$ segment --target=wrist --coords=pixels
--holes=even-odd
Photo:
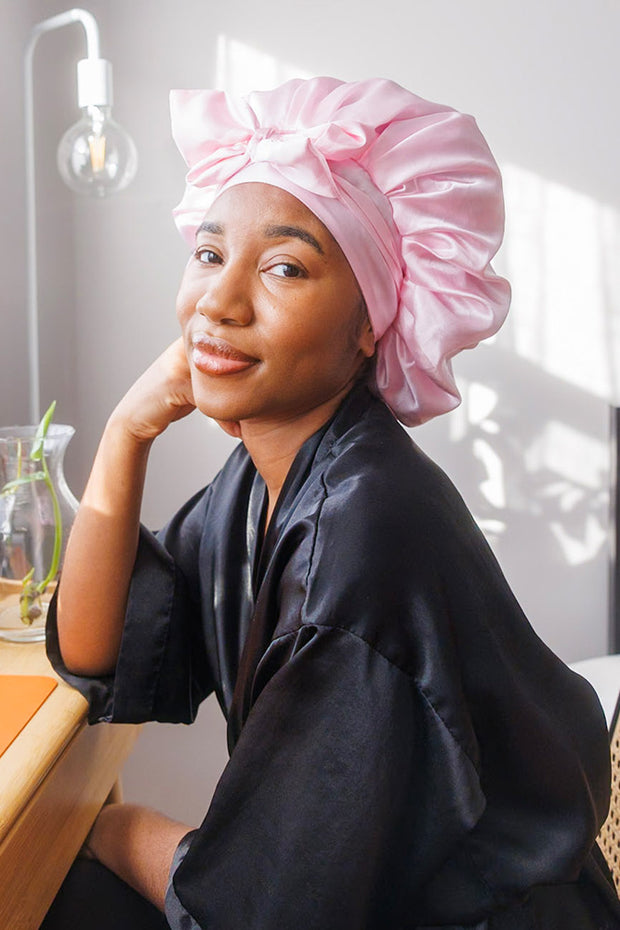
[[[145,424],[135,417],[127,414],[121,402],[113,411],[108,419],[104,431],[103,438],[112,440],[116,447],[140,453],[149,451],[150,447],[157,436],[163,429],[158,432],[151,429],[145,428]]]

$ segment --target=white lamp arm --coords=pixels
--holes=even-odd
[[[86,33],[87,51],[87,58],[99,58],[99,32],[95,17],[89,12],[79,8],[74,8],[49,18],[35,25],[31,31],[26,54],[31,53],[38,39],[43,33],[77,22],[81,23]]]
[[[26,246],[27,268],[27,304],[30,418],[30,423],[37,424],[40,418],[38,303],[36,229],[35,149],[34,144],[33,65],[34,49],[41,35],[52,30],[78,22],[83,26],[86,35],[87,49],[87,59],[94,69],[99,70],[102,75],[97,85],[105,87],[106,74],[110,72],[108,62],[103,63],[99,57],[99,32],[95,18],[86,10],[75,8],[42,21],[33,27],[24,55],[24,78],[25,96],[24,100],[26,201],[26,219],[27,241]]]

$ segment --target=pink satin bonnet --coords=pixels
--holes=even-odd
[[[511,297],[508,283],[493,272],[490,263],[502,240],[504,213],[500,172],[473,118],[418,97],[390,80],[376,79],[347,83],[321,76],[308,80],[292,80],[273,90],[236,99],[219,90],[179,90],[171,92],[172,134],[189,168],[184,197],[173,213],[179,230],[193,249],[197,229],[217,196],[232,185],[253,181],[275,185],[294,195],[320,219],[343,249],[364,296],[376,341],[376,389],[404,425],[416,425],[457,406],[461,399],[452,372],[451,357],[496,332],[505,318]]]

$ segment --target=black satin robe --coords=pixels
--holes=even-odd
[[[90,721],[192,721],[201,701],[214,689],[227,719],[230,758],[202,824],[179,848],[168,898],[168,918],[174,930],[384,930],[474,926],[491,930],[600,930],[620,927],[616,898],[589,852],[607,810],[610,774],[607,735],[601,708],[589,684],[566,668],[535,635],[515,600],[487,544],[451,482],[412,442],[383,404],[361,386],[351,393],[330,423],[306,442],[294,462],[264,540],[265,487],[241,444],[212,484],[189,502],[157,537],[142,532],[117,670],[111,678],[81,679],[66,672],[59,653],[52,611],[47,646],[56,668],[90,699]]]

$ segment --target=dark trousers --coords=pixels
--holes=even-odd
[[[96,860],[78,859],[73,865],[50,908],[39,930],[76,930],[81,927],[90,930],[169,930],[169,925],[161,912]]]

